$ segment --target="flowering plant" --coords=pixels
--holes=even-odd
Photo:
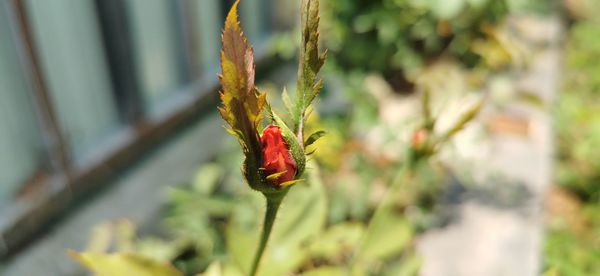
[[[266,99],[266,94],[259,91],[255,85],[255,68],[253,51],[241,29],[237,13],[238,0],[231,9],[227,17],[222,34],[221,66],[222,72],[219,78],[222,86],[221,95],[222,105],[219,109],[220,114],[229,126],[228,131],[237,138],[242,148],[245,158],[242,170],[248,185],[266,196],[267,206],[261,239],[250,274],[255,275],[271,231],[280,204],[292,185],[300,181],[305,168],[306,156],[303,148],[322,136],[321,132],[315,133],[304,140],[304,123],[306,119],[307,110],[323,85],[322,80],[316,77],[325,60],[325,53],[320,53],[318,48],[319,0],[303,0],[301,17],[302,39],[300,49],[298,75],[298,86],[295,96],[296,100],[294,105],[287,108],[292,120],[286,123],[272,110]],[[269,125],[259,134],[264,110],[270,120]]]

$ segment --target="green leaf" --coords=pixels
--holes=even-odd
[[[289,114],[293,114],[293,104],[288,92],[286,88],[284,87],[282,94],[282,100],[285,106],[287,111]]]
[[[203,165],[196,173],[194,177],[193,186],[194,190],[200,192],[198,193],[209,195],[213,192],[220,179],[222,179],[224,175],[224,171],[223,167],[218,164],[214,163],[208,163],[210,164]]]
[[[414,234],[411,224],[401,215],[393,213],[393,210],[385,209],[387,210],[382,210],[381,219],[377,220],[375,225],[372,225],[369,232],[367,232],[362,244],[361,249],[357,258],[361,261],[369,261],[383,259],[400,253],[408,246],[412,239]]]
[[[315,258],[330,259],[336,259],[340,257],[344,254],[358,246],[361,238],[364,233],[365,229],[364,225],[360,223],[353,223],[347,222],[334,225],[326,231],[315,238],[308,247],[311,257]]]
[[[444,19],[451,19],[457,16],[461,11],[466,4],[465,0],[430,0],[430,7],[433,13],[438,17]]]
[[[295,188],[293,193],[290,193],[281,208],[280,213],[279,224],[275,230],[273,237],[274,243],[287,244],[300,244],[304,242],[309,238],[316,237],[322,230],[324,226],[326,218],[326,194],[319,177],[319,171],[314,164],[315,168],[307,172],[307,185],[301,185]]]
[[[410,252],[407,257],[398,262],[389,269],[387,274],[390,275],[406,276],[410,276],[419,275],[419,271],[422,265],[423,260],[421,256],[418,255],[414,252]]]
[[[325,61],[326,53],[319,53],[319,0],[303,0],[301,7],[301,18],[302,38],[300,48],[300,53],[298,73],[298,82],[295,111],[292,117],[294,129],[294,132],[301,133],[306,110],[312,102],[324,84],[322,79],[317,79],[317,75]]]
[[[307,243],[317,237],[324,227],[326,216],[326,196],[325,191],[318,177],[318,169],[312,169],[306,173],[308,177],[307,185],[299,185],[295,188],[293,193],[289,193],[282,204],[273,228],[272,234],[263,257],[258,275],[265,276],[272,276],[286,275],[298,269],[304,262],[308,256]],[[261,205],[250,205],[245,198],[240,203],[234,214],[234,219],[226,226],[226,238],[228,251],[234,262],[243,270],[248,273],[254,252],[258,244],[260,231],[258,230],[261,223],[260,219],[265,207]],[[260,203],[261,198],[256,196],[256,200],[251,200]],[[264,208],[259,212],[254,208],[260,208]]]
[[[69,254],[76,260],[95,274],[101,276],[127,276],[131,275],[142,276],[177,276],[182,274],[169,264],[156,261],[155,260],[130,253],[120,253],[110,254],[87,252],[77,253],[79,252],[69,251]]]
[[[329,266],[325,266],[327,267],[321,267],[311,270],[302,273],[302,275],[307,276],[343,276],[348,275],[348,271],[345,269],[341,267]]]
[[[243,276],[245,275],[241,272],[234,266],[228,263],[222,263],[218,261],[211,263],[204,273],[199,274],[198,276]]]
[[[249,273],[252,261],[253,255],[256,249],[260,237],[261,215],[261,205],[264,213],[264,198],[258,193],[251,193],[239,200],[239,204],[236,205],[231,218],[225,229],[226,244],[228,254],[231,259],[245,274]],[[278,227],[276,222],[275,227]]]
[[[312,134],[308,137],[304,143],[304,146],[307,147],[311,145],[315,142],[320,138],[324,136],[326,133],[326,132],[321,130]]]

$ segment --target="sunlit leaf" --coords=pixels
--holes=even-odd
[[[261,159],[259,134],[257,130],[265,103],[266,95],[258,91],[255,86],[255,72],[254,53],[242,31],[238,19],[237,8],[239,1],[236,1],[227,16],[222,34],[221,67],[222,71],[219,77],[222,88],[220,95],[223,104],[219,109],[220,114],[230,127],[234,134],[238,139],[244,151],[246,158],[245,166],[246,176],[251,186],[258,182],[260,178],[257,174]]]
[[[70,250],[69,254],[76,260],[95,274],[99,276],[128,276],[132,275],[141,276],[177,276],[182,274],[169,264],[156,261],[155,260],[131,253],[121,253],[109,254],[88,252],[78,253]]]

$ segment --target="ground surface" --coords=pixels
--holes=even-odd
[[[505,103],[488,105],[478,120],[478,124],[488,130],[489,136],[479,141],[470,140],[467,135],[459,135],[456,142],[458,149],[467,142],[469,148],[477,148],[478,152],[467,156],[465,162],[476,165],[477,171],[471,184],[457,189],[444,205],[444,212],[450,214],[450,222],[443,227],[429,231],[421,237],[418,243],[419,252],[425,258],[421,274],[427,276],[447,275],[451,276],[540,275],[543,240],[543,199],[551,183],[553,144],[552,138],[551,105],[554,98],[559,77],[560,50],[559,39],[561,34],[558,19],[541,19],[521,18],[514,21],[514,27],[534,50],[526,70],[516,73],[508,79],[509,94],[526,93],[528,98],[533,95],[539,100],[535,105],[530,101],[509,101]]]

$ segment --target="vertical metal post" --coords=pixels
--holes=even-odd
[[[34,102],[41,127],[43,138],[49,157],[52,168],[57,171],[62,173],[67,179],[67,183],[71,181],[73,175],[68,145],[64,137],[55,111],[52,104],[52,100],[47,87],[35,48],[35,44],[27,16],[27,12],[22,0],[7,0],[7,7],[12,30],[15,35],[15,40],[21,61],[25,70],[27,79],[32,93]]]

